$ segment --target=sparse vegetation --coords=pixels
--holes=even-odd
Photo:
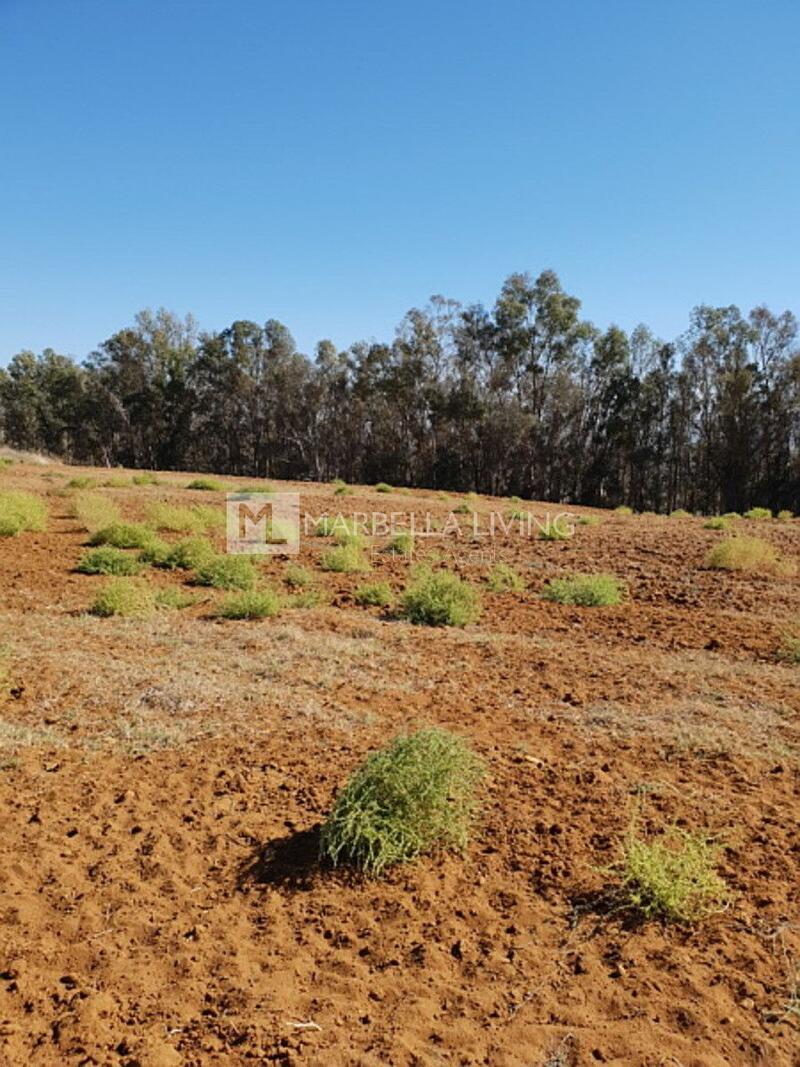
[[[151,472],[141,472],[131,478],[131,480],[133,485],[141,487],[155,485],[159,484],[159,480],[155,474]]]
[[[508,592],[517,592],[525,589],[525,583],[521,576],[509,565],[503,562],[499,562],[492,567],[487,577],[487,584],[490,590],[495,593]]]
[[[179,506],[163,502],[152,502],[146,510],[147,521],[157,530],[184,533],[200,531],[203,527],[194,508]]]
[[[91,533],[122,521],[120,509],[114,501],[99,493],[87,492],[82,492],[75,495],[70,504],[69,511],[72,517],[76,519],[84,530]]]
[[[624,843],[621,873],[623,890],[630,906],[647,918],[659,918],[678,923],[695,923],[725,908],[730,899],[729,890],[716,869],[720,849],[704,837],[674,828],[652,841],[645,841],[631,832]]]
[[[140,560],[122,550],[109,545],[103,545],[84,554],[76,568],[80,573],[122,576],[128,576],[135,575],[141,572],[143,564]]]
[[[290,589],[306,589],[314,586],[316,579],[314,573],[307,568],[298,564],[289,564],[285,569],[283,576],[283,580]]]
[[[399,555],[409,558],[413,556],[415,547],[415,539],[413,533],[406,531],[401,531],[392,538],[389,544],[388,549],[392,554]]]
[[[347,863],[378,877],[391,865],[411,861],[420,855],[435,850],[463,850],[467,845],[470,826],[476,810],[475,792],[484,774],[482,762],[463,739],[445,730],[430,727],[398,738],[387,747],[372,754],[355,772],[337,797],[332,810],[321,832],[321,856],[335,865]]]
[[[370,606],[383,607],[387,606],[391,603],[393,598],[391,588],[387,581],[375,581],[377,582],[364,583],[355,590],[354,595],[354,599],[357,604],[361,606]]]
[[[202,477],[193,480],[187,484],[186,488],[190,490],[197,490],[215,492],[223,492],[225,488],[224,484],[214,478]]]
[[[730,527],[731,521],[723,516],[711,516],[704,524],[705,529],[717,530],[726,530]]]
[[[772,518],[772,513],[770,509],[762,507],[753,507],[744,513],[744,517],[751,520],[764,521]]]
[[[595,515],[585,515],[578,518],[578,524],[585,526],[597,526],[601,524],[601,518]]]
[[[369,561],[358,543],[348,543],[339,545],[323,554],[320,563],[323,570],[341,573],[356,573],[369,571],[371,567]]]
[[[254,588],[257,577],[256,567],[250,555],[225,555],[219,554],[203,560],[196,568],[195,584],[221,589],[250,591]]]
[[[47,525],[47,509],[43,500],[34,494],[26,492],[9,490],[0,492],[0,537],[6,537],[15,536],[25,531],[36,532],[41,532],[45,530]]]
[[[795,517],[792,511],[784,509],[779,511],[776,517],[781,522],[786,522],[790,521]]]
[[[217,611],[217,615],[222,618],[243,620],[254,619],[259,619],[276,616],[281,610],[281,599],[275,591],[268,589],[247,589],[224,598]]]
[[[613,510],[616,514],[624,516],[628,516],[633,515],[633,510],[630,506],[624,505],[619,505]]]
[[[323,515],[315,520],[314,527],[314,536],[327,537],[332,536],[335,528],[335,520],[327,515]]]
[[[613,606],[621,602],[624,588],[621,582],[613,575],[601,573],[551,579],[542,592],[543,599],[563,604],[586,607]]]
[[[151,613],[155,608],[155,597],[151,588],[142,580],[129,577],[119,577],[110,579],[97,595],[90,608],[91,613],[103,617],[117,616],[126,617],[142,617]]]
[[[155,595],[155,603],[157,608],[169,610],[183,610],[195,604],[199,600],[198,596],[184,589],[170,586],[160,590]]]
[[[558,518],[546,523],[538,530],[538,539],[546,541],[562,541],[570,539],[574,534],[568,523]]]
[[[800,664],[800,635],[787,633],[783,635],[777,654],[779,659],[785,663],[796,664]]]
[[[87,489],[95,485],[95,480],[91,477],[82,475],[80,476],[75,476],[67,481],[65,488],[70,489]]]
[[[411,623],[425,625],[463,627],[477,620],[480,614],[481,607],[479,594],[473,587],[456,575],[445,571],[422,571],[401,596],[402,613]]]

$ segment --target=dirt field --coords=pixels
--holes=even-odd
[[[737,575],[705,569],[705,554],[724,534],[705,529],[701,520],[599,514],[600,526],[579,526],[569,542],[547,543],[516,535],[455,545],[453,568],[483,587],[483,616],[466,630],[418,628],[355,604],[351,595],[364,576],[323,573],[317,564],[327,540],[304,538],[300,562],[314,570],[330,602],[256,623],[213,619],[216,592],[205,590],[195,606],[139,620],[94,617],[85,611],[104,578],[74,572],[87,536],[68,515],[74,469],[17,464],[0,472],[0,486],[43,493],[50,509],[49,531],[0,540],[1,641],[10,665],[0,709],[0,779],[4,831],[0,840],[0,1063],[14,1065],[217,1065],[580,1067],[600,1063],[634,1066],[800,1065],[800,669],[775,657],[783,633],[800,625],[800,577]],[[316,834],[336,792],[362,758],[408,725],[441,724],[468,737],[490,767],[480,818],[468,854],[428,857],[376,881],[318,867]],[[609,904],[610,871],[632,820],[652,834],[674,824],[715,835],[723,844],[721,872],[734,892],[730,909],[693,929],[638,922]],[[443,519],[457,499],[426,493],[334,495],[331,486],[301,485],[302,507],[313,513],[411,509]],[[619,608],[573,608],[540,599],[546,578],[570,571],[611,571],[628,583],[629,596]],[[190,475],[164,474],[156,486],[99,489],[136,520],[152,500],[223,505],[222,494],[184,490]],[[800,521],[739,524],[800,561]],[[528,582],[521,593],[489,593],[484,584],[489,559],[512,563]],[[402,589],[411,563],[376,549],[373,574]],[[147,580],[162,586],[186,583],[185,573],[152,571]],[[286,559],[266,561],[264,574],[280,587]],[[480,498],[479,512],[508,509],[510,503]],[[420,556],[448,548],[430,539]],[[84,471],[100,485],[109,472]]]

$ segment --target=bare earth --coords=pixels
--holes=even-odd
[[[365,577],[319,572],[325,538],[305,539],[300,561],[317,571],[331,602],[253,623],[212,619],[213,591],[195,606],[142,621],[95,618],[85,612],[103,578],[73,573],[86,541],[58,490],[77,469],[16,465],[0,472],[0,485],[45,493],[52,514],[48,532],[0,540],[0,644],[7,646],[11,673],[0,704],[0,787],[4,817],[0,849],[0,1063],[14,1065],[234,1065],[573,1067],[602,1063],[632,1066],[800,1065],[800,763],[800,668],[775,660],[782,633],[800,621],[800,577],[751,577],[705,570],[704,555],[723,534],[703,529],[702,520],[603,516],[561,544],[509,536],[490,545],[460,542],[455,569],[480,584],[488,564],[475,553],[491,551],[523,573],[529,586],[523,593],[484,594],[482,619],[464,631],[418,628],[353,604],[352,591]],[[490,765],[482,814],[467,856],[432,856],[377,881],[316,866],[316,831],[351,769],[406,726],[437,723],[465,734]],[[621,843],[633,820],[650,833],[674,823],[716,835],[725,844],[721,870],[735,893],[730,909],[694,930],[637,923],[607,902]],[[612,571],[629,583],[630,597],[620,608],[580,609],[543,602],[540,587],[555,573]],[[330,486],[302,485],[303,506],[314,512],[414,509],[444,517],[451,506],[434,493],[334,495]],[[189,475],[166,474],[155,487],[103,489],[134,520],[152,500],[222,504],[221,494],[184,491]],[[740,524],[800,560],[800,522]],[[373,574],[402,589],[410,562],[376,551]],[[179,586],[186,574],[153,572],[149,581]],[[279,586],[286,560],[270,560],[263,570]],[[482,498],[480,511],[510,506]]]

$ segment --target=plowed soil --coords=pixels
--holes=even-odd
[[[483,616],[466,630],[417,628],[378,608],[361,608],[352,599],[363,576],[322,573],[318,558],[330,543],[319,537],[303,538],[300,561],[315,573],[328,602],[312,608],[287,608],[277,619],[249,622],[222,621],[212,616],[218,592],[182,611],[162,611],[147,620],[103,619],[86,612],[103,579],[74,572],[88,536],[69,515],[74,468],[16,465],[0,472],[0,487],[40,492],[49,504],[48,531],[0,540],[1,641],[8,666],[0,703],[0,1063],[13,1064],[583,1067],[597,1062],[628,1067],[800,1064],[800,668],[776,656],[784,635],[800,627],[800,578],[796,574],[746,575],[708,570],[705,557],[723,534],[705,529],[702,520],[594,513],[602,520],[577,529],[571,541],[549,543],[511,532],[505,537],[418,540],[420,558],[433,554],[482,588]],[[339,787],[365,755],[411,725],[438,723],[467,736],[490,767],[482,810],[466,855],[432,855],[377,880],[318,866],[317,832]],[[720,871],[733,891],[729,908],[692,928],[640,920],[619,903],[616,872],[622,842],[632,825],[646,836],[675,825],[704,832],[722,843]],[[329,485],[280,486],[302,493],[302,508],[318,513],[410,510],[442,520],[459,498],[356,490],[336,497]],[[558,573],[609,571],[626,580],[629,594],[618,608],[563,607],[540,599],[544,581]],[[162,474],[158,485],[100,489],[108,471],[86,471],[101,492],[115,499],[129,519],[142,518],[150,501],[224,505],[222,495],[184,490],[190,475]],[[737,525],[775,544],[786,560],[800,562],[800,522],[746,522]],[[387,553],[379,538],[373,552],[373,574],[401,590],[414,563]],[[492,594],[484,582],[492,560],[505,560],[525,576],[525,590]],[[270,559],[262,565],[275,587],[282,586],[286,559]],[[181,586],[187,574],[151,571],[152,584]],[[482,497],[477,510],[484,516],[512,505]]]

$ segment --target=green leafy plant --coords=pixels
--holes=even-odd
[[[744,513],[744,517],[747,519],[761,521],[772,519],[772,513],[770,509],[761,507],[753,507]]]
[[[621,582],[613,575],[601,573],[551,579],[542,592],[542,599],[568,605],[583,606],[612,606],[621,603],[624,588]]]
[[[94,532],[88,541],[91,546],[104,545],[111,545],[118,548],[144,548],[155,539],[155,535],[151,528],[143,524],[115,522]]]
[[[354,599],[357,604],[361,606],[370,606],[383,607],[388,606],[393,600],[391,588],[386,581],[375,581],[377,582],[364,583],[355,590],[354,595]]]
[[[525,583],[522,577],[509,565],[503,562],[499,562],[492,567],[487,577],[487,583],[490,590],[495,593],[508,592],[519,592],[525,588]]]
[[[413,624],[463,627],[473,622],[479,617],[481,608],[480,597],[475,589],[456,575],[445,571],[422,571],[401,596],[401,612]]]
[[[258,619],[277,616],[282,608],[281,599],[275,591],[268,589],[248,589],[224,598],[217,611],[219,617],[230,619]]]
[[[256,583],[257,571],[251,556],[247,555],[225,555],[219,554],[206,559],[199,563],[196,569],[195,582],[200,585],[229,590],[252,590]]]
[[[109,545],[105,545],[91,550],[83,555],[76,568],[80,573],[122,576],[128,576],[135,575],[141,572],[143,564],[139,559],[128,554],[122,550]]]
[[[724,909],[730,901],[730,891],[716,869],[720,849],[703,836],[691,834],[677,828],[672,829],[651,841],[644,840],[631,831],[624,843],[620,870],[623,891],[629,905],[647,918],[660,918],[679,923],[694,923]]]
[[[100,616],[142,617],[151,613],[155,607],[155,598],[153,592],[147,584],[139,579],[127,577],[117,577],[109,580],[97,595],[90,609],[91,613]]]
[[[369,562],[358,543],[340,544],[322,555],[320,563],[323,570],[341,573],[356,573],[369,571],[371,567]]]
[[[331,812],[321,831],[320,844],[321,857],[336,865],[344,863],[355,866],[374,876],[380,876],[390,865],[412,861],[422,854],[441,849],[463,851],[467,845],[470,827],[476,811],[476,790],[484,774],[483,764],[463,738],[442,729],[427,728],[397,738],[385,748],[371,754],[354,773],[336,799]]]
[[[43,500],[34,494],[22,491],[9,490],[0,493],[0,537],[15,536],[24,531],[37,532],[45,531],[47,524],[47,509]]]

